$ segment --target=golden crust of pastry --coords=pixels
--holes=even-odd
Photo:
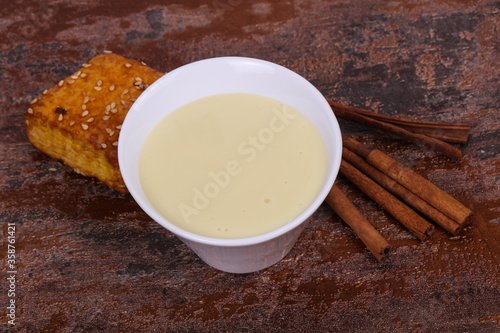
[[[111,53],[105,53],[92,59],[75,73],[57,84],[32,101],[25,114],[26,129],[29,138],[33,145],[53,158],[59,160],[79,173],[87,176],[96,177],[113,189],[124,192],[128,192],[119,171],[117,152],[118,138],[122,123],[129,109],[140,94],[151,84],[163,75],[142,63]]]

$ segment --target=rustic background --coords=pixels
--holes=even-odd
[[[500,2],[491,0],[438,0],[434,1],[338,0],[253,1],[233,0],[178,1],[62,1],[2,1],[0,8],[0,203],[1,239],[0,326],[8,331],[7,316],[7,222],[16,223],[16,327],[25,332],[164,331],[181,332],[207,331],[382,332],[491,332],[500,330],[500,82]],[[420,120],[464,122],[472,126],[469,143],[459,146],[465,156],[459,163],[418,146],[358,125],[341,122],[342,130],[410,166],[475,211],[473,222],[459,236],[451,237],[438,227],[434,238],[421,243],[371,201],[339,176],[338,184],[394,247],[384,263],[378,263],[353,233],[325,204],[319,209],[289,255],[275,266],[253,274],[237,275],[224,273],[208,267],[174,236],[146,216],[130,196],[111,191],[97,181],[80,176],[35,149],[26,138],[23,118],[30,101],[105,49],[142,61],[164,73],[192,61],[217,56],[234,55],[261,58],[286,66],[310,80],[324,95],[349,105]]]

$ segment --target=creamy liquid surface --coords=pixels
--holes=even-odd
[[[326,174],[327,160],[325,147],[319,132],[309,120],[296,110],[276,100],[258,95],[246,94],[223,94],[203,98],[185,105],[166,116],[149,134],[142,148],[139,161],[139,172],[141,184],[146,195],[157,211],[172,223],[188,231],[205,236],[219,238],[241,238],[259,235],[275,229],[291,221],[310,205],[319,192]]]

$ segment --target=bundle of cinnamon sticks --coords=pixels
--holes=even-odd
[[[343,149],[340,173],[381,206],[420,240],[425,240],[434,233],[434,225],[429,220],[437,224],[451,234],[456,235],[466,224],[472,215],[472,211],[423,177],[376,149],[371,149],[350,137],[343,135]],[[468,124],[451,124],[416,121],[384,116],[370,111],[349,107],[330,101],[329,102],[336,116],[350,120],[413,140],[455,159],[460,159],[461,151],[445,142],[466,143],[470,126]],[[355,232],[377,259],[381,261],[389,251],[390,245],[345,196],[335,184],[325,200],[333,209]]]

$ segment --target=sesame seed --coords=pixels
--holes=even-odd
[[[128,93],[129,91],[130,90],[126,89],[122,92],[122,95],[124,95]]]
[[[102,90],[102,88],[98,86],[95,86],[94,89],[98,91]]]
[[[111,106],[109,105],[106,106],[106,111],[110,112],[109,111],[111,110]]]
[[[89,101],[89,97],[87,96],[86,96],[83,101],[84,104],[88,102]]]
[[[43,94],[46,94],[48,90],[46,88],[43,92]]]
[[[62,86],[64,82],[63,80],[60,80],[58,84],[58,86]]]
[[[27,119],[25,119],[25,124],[28,125],[29,125],[29,120]]]
[[[114,146],[118,146],[118,141],[116,141],[111,144]]]
[[[33,114],[34,113],[32,108],[28,108],[27,112],[30,114]]]
[[[105,128],[105,130],[108,134],[112,131],[111,128]]]
[[[78,79],[78,76],[76,75],[72,75],[71,78],[74,79]]]
[[[99,88],[102,84],[102,80],[98,80],[97,82],[97,86],[99,86]]]
[[[121,100],[121,104],[124,105],[126,104],[126,101],[125,100]]]
[[[109,89],[111,91],[113,91],[115,88],[114,84],[110,86]]]
[[[86,63],[81,66],[86,68],[92,65],[90,64]]]
[[[58,170],[55,168],[48,168],[50,169],[48,170],[53,172]]]
[[[135,81],[141,81],[142,83],[142,78],[138,77],[137,78],[136,76]]]
[[[103,144],[102,142],[101,147],[105,149],[107,146],[104,142]]]
[[[37,102],[37,98],[36,98],[32,100],[30,104],[33,104]]]
[[[71,79],[67,81],[69,84],[73,84],[75,81]]]
[[[108,54],[113,52],[109,50],[103,50],[104,53],[108,53]]]
[[[82,110],[86,110],[86,104],[82,104],[82,107],[81,105]]]
[[[110,105],[111,110],[112,109],[116,107],[116,103],[114,102],[113,101]]]
[[[109,134],[110,137],[114,135],[115,131],[111,131]]]
[[[94,119],[95,118],[91,117],[86,121],[89,123],[94,121]]]
[[[145,62],[141,61],[141,63],[145,66],[147,66]]]
[[[136,100],[136,98],[130,98],[129,100],[133,102],[137,101]]]
[[[125,65],[128,69],[129,68],[132,66],[130,63],[126,63]]]
[[[83,130],[87,130],[89,126],[86,124],[82,123],[81,126],[83,129]]]
[[[87,74],[86,73],[82,73],[80,76],[83,78],[87,76]]]
[[[122,127],[122,125],[118,125],[117,124],[116,129],[120,130]]]
[[[72,126],[75,124],[75,121],[70,121],[69,125]]]
[[[63,119],[63,114],[59,114],[58,121],[62,121]]]
[[[118,110],[115,108],[116,109],[111,109],[110,111],[115,114],[115,112],[116,114]]]
[[[82,71],[78,71],[76,74],[76,76],[80,76],[81,72]]]
[[[108,115],[104,116],[102,116],[104,117],[101,119],[106,120],[110,119],[110,116],[106,116]]]
[[[81,116],[84,117],[88,115],[89,114],[89,110],[88,112],[87,110],[83,112]]]

